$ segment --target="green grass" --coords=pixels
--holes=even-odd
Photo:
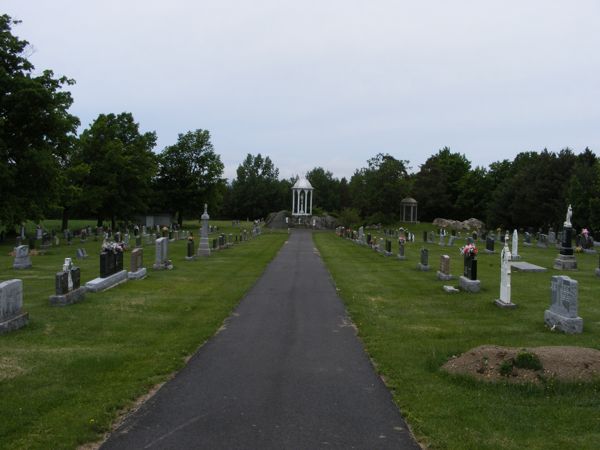
[[[11,244],[0,245],[0,281],[19,277],[24,283],[24,309],[30,313],[30,324],[21,330],[0,336],[0,448],[21,449],[71,448],[95,440],[110,427],[118,413],[183,366],[186,359],[219,329],[225,319],[273,258],[287,237],[286,233],[265,233],[259,238],[213,254],[210,258],[185,262],[186,244],[183,240],[169,245],[169,256],[175,265],[172,271],[153,271],[154,246],[144,246],[144,262],[150,273],[146,279],[128,282],[103,293],[87,293],[83,303],[61,308],[49,306],[48,297],[54,293],[54,275],[61,267],[65,256],[75,257],[76,247],[85,247],[91,258],[76,262],[82,269],[82,283],[98,276],[100,242],[91,240],[83,244],[74,238],[73,245],[53,248],[44,255],[32,257],[33,269],[20,271],[12,270]],[[219,224],[223,232],[237,232],[228,221]],[[125,267],[129,267],[129,253],[125,253]],[[250,224],[241,224],[249,230]]]
[[[483,290],[477,294],[447,294],[441,289],[444,284],[458,285],[456,281],[444,282],[435,279],[440,254],[446,253],[451,256],[451,272],[457,276],[462,274],[462,259],[458,250],[464,240],[457,240],[453,248],[428,244],[431,272],[416,271],[423,236],[419,231],[416,243],[406,245],[407,261],[398,261],[395,256],[387,258],[330,233],[316,233],[314,239],[365,345],[377,368],[391,390],[395,400],[420,441],[431,448],[470,449],[533,449],[597,448],[600,441],[600,381],[586,384],[562,384],[551,382],[539,387],[477,382],[468,378],[448,375],[439,370],[448,358],[483,344],[494,344],[519,348],[546,345],[568,345],[600,348],[600,279],[593,274],[598,260],[597,255],[577,254],[579,270],[567,274],[579,282],[579,314],[584,320],[584,333],[572,336],[549,331],[544,325],[543,315],[550,303],[550,277],[560,273],[550,268],[558,250],[519,246],[523,260],[549,268],[547,273],[525,273],[512,271],[512,300],[519,306],[512,310],[502,310],[492,303],[499,296],[500,260],[498,243],[495,255],[479,254],[477,267]]]

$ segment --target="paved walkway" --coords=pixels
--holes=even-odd
[[[351,325],[326,269],[313,245],[311,232],[298,230],[292,233],[288,241],[227,322],[226,328],[204,345],[175,378],[167,383],[114,433],[102,448],[107,449],[189,449],[202,448],[219,449],[312,449],[317,448],[418,449],[391,398],[390,394],[374,371]]]

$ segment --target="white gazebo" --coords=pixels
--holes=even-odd
[[[401,200],[402,214],[402,221],[412,223],[418,223],[417,214],[418,202],[414,198],[408,197]],[[407,218],[407,209],[409,210],[408,219]]]
[[[314,189],[308,180],[304,178],[299,178],[292,188],[292,194],[293,198],[292,205],[292,216],[312,216],[313,191]]]

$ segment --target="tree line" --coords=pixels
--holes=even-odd
[[[28,42],[15,36],[11,30],[18,22],[3,14],[0,18],[0,182],[0,228],[11,229],[28,219],[61,218],[65,229],[70,218],[95,218],[100,223],[132,220],[136,215],[151,212],[170,212],[180,224],[184,219],[198,219],[205,203],[209,203],[212,217],[263,219],[271,212],[291,209],[291,188],[297,178],[282,179],[276,166],[268,156],[248,154],[238,167],[235,178],[229,183],[223,176],[223,163],[213,147],[209,130],[197,129],[180,133],[176,143],[155,154],[156,132],[142,132],[132,114],[127,112],[101,114],[78,135],[79,119],[69,112],[73,99],[68,89],[75,81],[46,70],[37,75],[26,57]],[[314,213],[335,215],[345,225],[397,222],[401,217],[401,200],[411,196],[418,201],[419,221],[430,221],[437,217],[460,220],[476,217],[491,227],[560,227],[567,205],[572,204],[574,226],[600,229],[600,161],[589,148],[577,155],[568,147],[556,153],[545,150],[522,152],[511,161],[507,159],[475,168],[464,155],[443,147],[412,173],[409,161],[379,152],[349,178],[336,178],[331,171],[318,166],[304,174],[315,189]]]

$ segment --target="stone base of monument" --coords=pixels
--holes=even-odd
[[[111,288],[117,285],[127,281],[128,275],[126,270],[122,270],[105,278],[96,278],[87,282],[85,285],[86,289],[91,292],[100,292]]]
[[[494,303],[495,303],[495,305],[501,308],[508,309],[516,308],[517,306],[517,305],[511,302],[507,303],[499,299],[496,299]]]
[[[527,247],[531,247],[533,245],[530,243],[524,242],[523,245]]]
[[[185,256],[185,260],[188,261],[192,261],[196,260],[197,257],[195,256]]]
[[[385,251],[384,254],[386,257],[392,256],[394,254],[391,252]]]
[[[208,244],[208,239],[206,239],[206,242],[202,242],[203,239],[200,239],[200,245],[198,248],[198,252],[197,250],[196,255],[201,256],[210,256],[210,248]]]
[[[569,334],[577,334],[582,333],[583,329],[583,319],[580,317],[573,318],[560,315],[551,311],[552,310],[546,310],[544,313],[544,320],[546,325],[552,330],[559,330]]]
[[[397,259],[400,260],[406,260],[406,256],[402,255],[397,255]]]
[[[488,254],[495,254],[496,252],[492,250],[485,249],[485,253]]]
[[[53,295],[49,297],[49,302],[51,306],[65,306],[69,305],[83,301],[85,296],[86,288],[82,286],[66,294],[62,295]]]
[[[16,257],[13,263],[13,268],[16,269],[27,269],[32,267],[31,258],[28,256],[24,257]]]
[[[417,264],[417,269],[421,271],[428,271],[430,270],[430,266],[429,265],[425,265],[420,263]]]
[[[600,268],[596,268],[595,271],[596,276],[600,277]]]
[[[448,281],[454,279],[454,278],[455,277],[450,274],[445,274],[440,271],[437,271],[437,279],[439,280]]]
[[[147,274],[147,269],[145,268],[140,268],[140,269],[134,272],[127,272],[127,277],[128,279],[137,280],[145,278]]]
[[[513,255],[515,254],[511,255],[511,261],[518,261],[522,258],[521,257],[520,255]]]
[[[0,323],[0,334],[7,333],[21,328],[28,324],[28,317],[29,317],[27,312],[23,312],[15,316]]]
[[[480,280],[471,280],[464,276],[460,276],[459,279],[459,288],[465,291],[475,293],[479,292],[481,288],[480,283],[481,285]]]
[[[593,249],[584,249],[586,248],[582,249],[583,253],[590,254],[597,254],[597,251]]]
[[[577,270],[577,262],[575,256],[571,255],[565,255],[559,254],[557,258],[554,261],[553,268],[559,270]]]

